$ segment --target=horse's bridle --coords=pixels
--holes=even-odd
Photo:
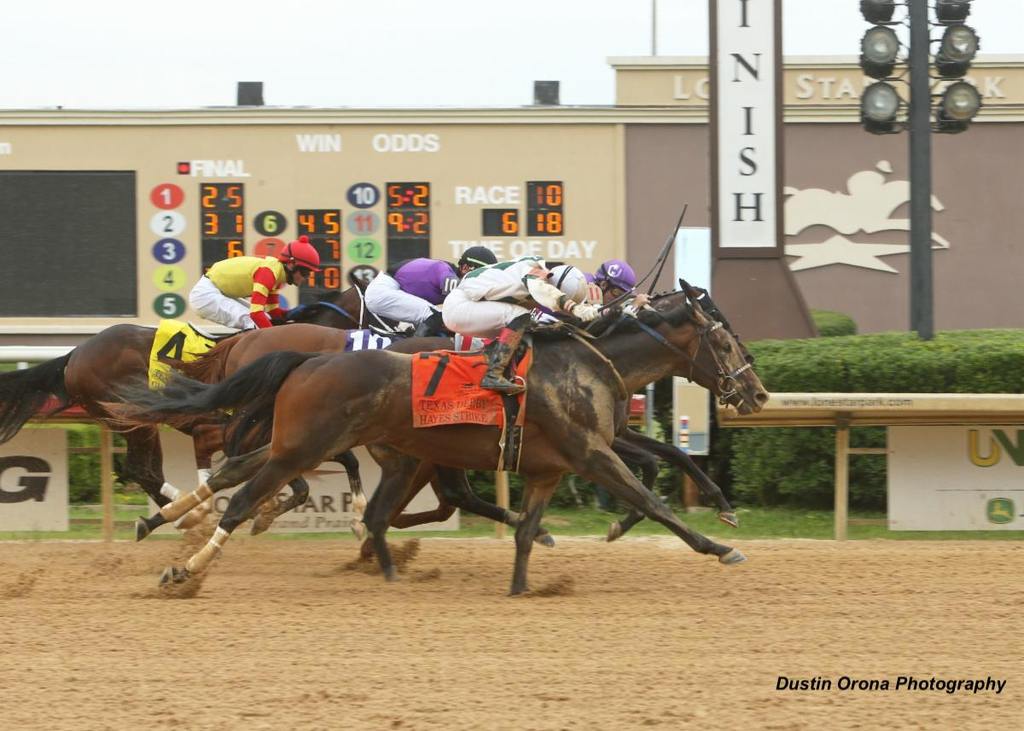
[[[681,357],[689,361],[690,369],[689,380],[693,381],[693,375],[697,371],[717,379],[720,391],[718,402],[722,405],[739,406],[743,400],[738,387],[738,376],[752,367],[749,361],[729,373],[715,349],[709,346],[709,351],[717,369],[712,373],[698,364],[697,360],[707,335],[725,326],[721,322],[712,320],[706,325],[696,327],[698,344],[693,355],[672,343],[655,329],[635,318],[638,327],[662,345]]]

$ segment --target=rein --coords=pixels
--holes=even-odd
[[[748,362],[731,372],[727,372],[714,348],[709,349],[717,369],[714,374],[697,364],[697,358],[708,334],[724,327],[720,321],[713,321],[710,325],[697,328],[698,340],[696,352],[692,355],[670,342],[660,333],[637,318],[635,318],[637,326],[657,342],[690,362],[690,381],[695,371],[699,371],[706,375],[713,376],[718,380],[721,393],[718,397],[719,404],[728,405],[732,398],[739,396],[737,377],[747,370],[751,369],[752,365]]]

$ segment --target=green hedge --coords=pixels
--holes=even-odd
[[[894,333],[782,341],[762,341],[748,344],[756,359],[756,369],[769,391],[786,392],[1024,393],[1024,330],[976,330],[938,333],[932,341],[921,341],[912,333]],[[830,507],[834,477],[834,430],[823,428],[718,429],[713,442],[712,476],[739,503],[766,505],[788,504],[809,507]],[[854,456],[850,462],[851,505],[862,509],[885,509],[886,476],[883,456]],[[852,429],[853,446],[884,446],[884,428]]]
[[[825,310],[811,310],[812,317],[820,337],[833,337],[857,334],[856,324],[852,318],[842,313]]]

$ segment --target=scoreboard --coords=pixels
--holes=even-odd
[[[36,113],[25,124],[0,126],[0,142],[9,153],[0,156],[0,232],[5,246],[38,254],[6,258],[9,286],[0,289],[0,326],[18,321],[47,326],[70,321],[97,329],[114,321],[150,324],[163,317],[198,319],[188,306],[188,291],[213,263],[232,256],[274,256],[288,242],[305,234],[320,254],[322,270],[300,291],[290,286],[281,291],[289,305],[312,301],[375,270],[385,270],[413,257],[431,257],[454,261],[471,245],[487,245],[501,261],[529,254],[594,271],[605,259],[624,256],[623,124],[543,123],[515,118],[485,123],[438,111],[427,124],[405,121],[369,124],[364,115],[338,110],[327,124],[322,113],[292,109],[285,115],[199,110],[135,115]]]

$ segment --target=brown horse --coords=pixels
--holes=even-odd
[[[205,487],[168,505],[169,520],[218,489],[249,481],[232,499],[211,541],[188,560],[184,569],[169,569],[164,575],[176,582],[203,571],[251,510],[291,480],[332,454],[366,443],[448,468],[494,470],[499,460],[498,428],[464,424],[415,430],[411,423],[411,357],[384,350],[317,356],[284,352],[264,357],[214,387],[178,376],[160,393],[135,388],[124,393],[127,402],[115,409],[128,422],[179,421],[222,408],[245,408],[273,398],[273,436],[270,445],[227,461]],[[570,471],[592,480],[672,530],[697,552],[715,555],[725,565],[745,560],[740,551],[717,543],[689,529],[639,482],[610,448],[624,420],[628,394],[647,383],[670,374],[686,375],[702,347],[710,351],[726,384],[741,395],[740,412],[757,411],[769,397],[732,335],[719,323],[707,318],[688,290],[657,297],[651,307],[593,344],[568,340],[536,344],[519,472],[525,476],[524,518],[516,529],[516,559],[510,593],[526,592],[528,555],[544,509],[563,474]],[[383,480],[365,516],[384,575],[392,579],[396,572],[384,537],[393,505],[404,497],[408,483],[404,474],[400,480]]]
[[[111,423],[103,402],[110,401],[116,387],[146,379],[156,328],[124,324],[119,324],[107,328],[88,339],[66,355],[24,370],[0,373],[0,444],[7,441],[54,399],[58,402],[46,415],[52,415],[75,405],[81,406],[88,414],[101,423]],[[127,449],[121,476],[123,480],[136,482],[160,506],[167,504],[179,491],[164,480],[159,432],[156,426],[147,425],[124,433]],[[348,311],[360,312],[361,293],[353,286],[346,291],[329,293],[324,300],[301,308],[295,315],[298,321],[315,323],[331,327],[355,327],[360,323]],[[178,424],[178,428],[193,437],[197,468],[209,472],[210,458],[219,447],[221,436],[220,420],[201,418],[189,423]]]

